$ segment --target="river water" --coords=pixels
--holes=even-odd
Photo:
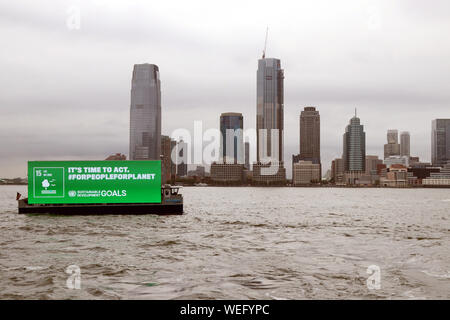
[[[336,188],[250,188],[188,187],[183,189],[186,214],[181,216],[83,216],[17,215],[16,190],[26,195],[26,186],[0,186],[0,299],[323,299],[450,299],[450,189],[358,189]],[[68,288],[66,268],[73,264],[80,268],[80,290]],[[380,270],[371,277],[379,278],[379,289],[367,286],[368,267],[374,265]]]

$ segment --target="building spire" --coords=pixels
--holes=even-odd
[[[267,43],[268,31],[268,27],[267,25],[266,30],[265,42],[262,56],[262,59],[265,59],[266,47]]]
[[[357,108],[355,106],[355,119],[357,116]]]

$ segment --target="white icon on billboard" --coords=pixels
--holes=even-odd
[[[47,188],[51,185],[50,184],[47,179],[44,179],[42,182],[42,187]]]

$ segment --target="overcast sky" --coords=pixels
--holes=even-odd
[[[304,106],[317,106],[321,116],[321,148],[324,173],[329,167],[332,159],[342,155],[342,134],[356,107],[366,132],[367,153],[382,156],[387,130],[411,131],[411,152],[424,160],[430,160],[431,121],[435,118],[450,118],[450,2],[446,0],[328,1],[168,1],[106,0],[90,1],[62,0],[46,1],[0,0],[0,106],[1,114],[0,137],[0,177],[26,176],[26,160],[101,159],[114,152],[128,153],[130,91],[132,68],[135,63],[154,63],[160,67],[162,94],[162,132],[169,135],[177,128],[192,129],[194,120],[203,120],[204,129],[218,127],[220,112],[243,112],[245,129],[255,127],[256,109],[256,68],[264,46],[265,28],[269,26],[267,56],[281,59],[285,74],[285,157],[290,165],[291,154],[299,152],[299,115]],[[80,13],[79,30],[76,23],[77,9]]]

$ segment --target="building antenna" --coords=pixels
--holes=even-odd
[[[355,106],[355,117],[357,117],[357,108]]]
[[[268,27],[267,25],[266,31],[265,42],[262,56],[263,60],[265,57],[266,49],[268,34]]]

